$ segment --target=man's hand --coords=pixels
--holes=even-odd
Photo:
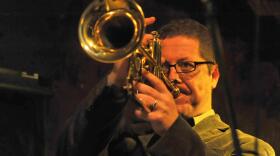
[[[164,82],[157,77],[151,73],[147,71],[143,71],[142,75],[143,73],[144,78],[148,80],[151,85],[150,86],[143,83],[137,82],[133,85],[137,91],[136,96],[135,94],[136,99],[142,106],[142,108],[138,109],[135,110],[135,114],[137,118],[143,119],[151,123],[152,126],[154,130],[157,134],[162,136],[172,125],[175,121],[178,118],[179,114],[177,110],[175,102],[172,95],[165,85]],[[156,105],[153,104],[156,103]]]
[[[113,85],[120,86],[120,87],[124,85],[126,81],[126,78],[128,74],[129,63],[128,59],[124,59],[126,60],[119,61],[115,63],[113,69],[109,74],[107,78],[107,84],[108,86]],[[148,41],[149,40],[153,38],[154,37],[150,34],[145,34],[143,38],[142,43],[143,46],[147,45]],[[145,18],[145,26],[147,26],[153,24],[155,21],[156,20],[155,17],[148,17],[150,18]]]

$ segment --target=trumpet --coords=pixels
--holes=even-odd
[[[141,7],[133,0],[94,0],[83,12],[80,18],[78,29],[79,40],[82,48],[88,56],[97,61],[105,63],[112,63],[129,58],[129,69],[127,77],[127,81],[124,87],[131,95],[133,92],[132,81],[143,81],[141,73],[142,68],[146,69],[161,79],[162,79],[175,98],[179,95],[180,91],[173,83],[168,80],[161,67],[161,49],[160,45],[159,34],[155,31],[152,32],[153,38],[146,47],[141,46],[141,42],[145,33],[144,14]]]

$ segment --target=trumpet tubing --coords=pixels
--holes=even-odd
[[[144,14],[140,6],[133,0],[94,0],[84,11],[80,19],[78,30],[79,39],[81,46],[89,57],[100,62],[109,63],[113,63],[130,57],[130,65],[125,88],[132,94],[133,90],[132,85],[132,80],[137,80],[141,81],[142,77],[141,73],[142,67],[147,69],[158,77],[162,79],[175,97],[179,95],[180,91],[169,81],[163,73],[161,67],[161,54],[160,43],[158,38],[159,36],[157,32],[152,32],[154,38],[146,49],[140,45],[145,32],[144,21]]]

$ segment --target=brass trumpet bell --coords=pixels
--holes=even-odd
[[[80,43],[86,54],[95,60],[106,63],[112,63],[129,57],[139,46],[143,37],[144,31],[144,16],[143,12],[141,8],[137,3],[132,0],[95,0],[86,8],[82,15],[80,19],[78,30],[79,39]]]

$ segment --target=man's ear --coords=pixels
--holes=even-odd
[[[211,70],[212,82],[211,81],[212,85],[212,89],[216,88],[220,75],[219,69],[217,64],[216,64],[214,65],[213,65]]]

